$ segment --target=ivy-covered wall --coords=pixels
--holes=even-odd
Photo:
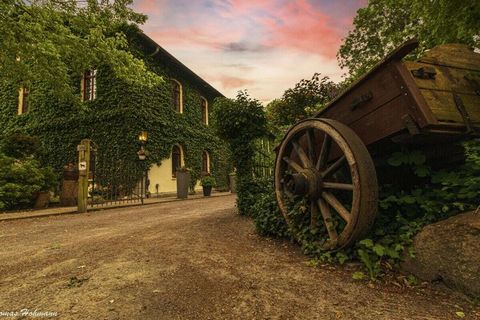
[[[212,129],[202,123],[201,110],[201,96],[205,97],[210,107],[216,97],[211,90],[201,88],[203,84],[194,79],[180,66],[166,63],[162,56],[150,54],[152,43],[146,43],[137,30],[131,29],[127,33],[131,40],[130,49],[136,56],[144,59],[150,69],[163,77],[165,81],[154,88],[133,85],[115,77],[108,65],[97,66],[97,96],[94,101],[80,102],[80,75],[73,75],[71,80],[76,92],[70,97],[60,101],[49,93],[53,90],[40,83],[31,84],[30,90],[28,114],[17,115],[18,86],[11,83],[0,83],[0,124],[1,136],[5,137],[14,132],[19,132],[40,137],[43,148],[42,162],[53,167],[60,172],[65,164],[76,162],[76,146],[84,138],[92,139],[98,146],[97,173],[105,177],[111,176],[118,171],[139,175],[149,166],[161,163],[162,159],[168,158],[173,145],[177,143],[183,146],[185,165],[192,170],[192,185],[201,177],[202,151],[207,149],[211,158],[211,170],[219,185],[226,185],[231,167],[225,144],[216,137]],[[173,108],[170,77],[182,82],[183,92],[183,113],[177,113]],[[137,137],[140,131],[148,131],[148,141],[146,147],[149,153],[147,160],[143,162],[138,160],[137,152],[140,146]]]

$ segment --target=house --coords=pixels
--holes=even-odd
[[[77,162],[76,146],[84,138],[92,139],[97,147],[95,158],[95,175],[101,185],[112,185],[123,178],[134,180],[148,172],[148,191],[154,195],[176,191],[176,169],[185,166],[191,170],[192,178],[191,187],[199,187],[198,181],[203,174],[209,173],[215,176],[220,185],[227,183],[227,176],[230,169],[225,153],[226,147],[215,135],[209,124],[210,112],[214,99],[223,95],[136,27],[130,27],[126,32],[131,51],[135,56],[143,59],[150,70],[162,76],[164,82],[153,88],[129,83],[116,77],[108,65],[98,65],[79,75],[72,75],[71,80],[75,90],[73,99],[59,101],[43,83],[33,83],[30,88],[16,88],[10,84],[0,84],[0,123],[5,135],[19,132],[39,137],[43,146],[42,161],[60,171],[67,164]],[[147,150],[147,160],[139,161],[137,153],[141,147]],[[141,132],[146,133],[147,140],[144,146],[138,138]]]

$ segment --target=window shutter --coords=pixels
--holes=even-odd
[[[85,73],[86,72],[82,73],[81,81],[80,83],[81,101],[83,102],[85,98]]]
[[[22,114],[23,108],[23,88],[21,88],[19,89],[18,100],[18,105],[17,114],[20,115]]]

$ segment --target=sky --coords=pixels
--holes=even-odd
[[[251,96],[265,103],[282,96],[285,90],[292,87],[302,79],[310,79],[316,71],[339,82],[346,70],[339,69],[336,54],[343,39],[351,28],[353,19],[357,10],[366,4],[366,0],[172,0],[135,0],[133,5],[136,11],[147,14],[149,19],[142,27],[144,32],[193,71],[226,96],[234,98],[239,90],[247,89]]]

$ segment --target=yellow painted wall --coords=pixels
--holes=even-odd
[[[162,160],[161,165],[153,165],[150,169],[148,175],[150,181],[149,190],[148,190],[154,197],[156,194],[156,190],[155,185],[159,183],[159,188],[158,190],[159,194],[166,193],[176,193],[176,179],[172,177],[172,161],[170,155],[170,158]],[[183,150],[181,150],[181,165],[184,166],[184,157]],[[199,181],[196,186],[195,190],[201,189]]]

